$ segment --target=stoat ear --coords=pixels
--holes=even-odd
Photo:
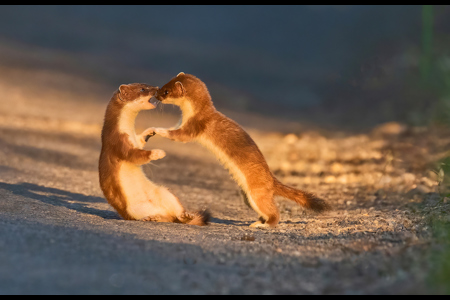
[[[180,72],[176,77],[177,77],[181,75],[185,75],[185,73],[184,72]]]
[[[129,85],[125,84],[119,86],[119,91],[120,93],[125,95],[129,89],[130,88]]]
[[[175,88],[178,92],[180,96],[184,96],[186,92],[186,91],[183,85],[180,81],[176,81],[175,84]]]

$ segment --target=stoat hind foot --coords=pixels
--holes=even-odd
[[[249,227],[261,229],[266,229],[275,228],[276,226],[277,225],[273,226],[272,226],[267,223],[262,223],[261,221],[257,221],[249,225]]]

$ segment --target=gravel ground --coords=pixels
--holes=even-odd
[[[242,202],[237,186],[213,156],[198,145],[177,143],[157,137],[151,138],[146,148],[159,148],[167,151],[167,157],[143,168],[152,181],[168,186],[189,210],[208,208],[213,216],[211,225],[205,227],[121,220],[102,195],[98,183],[97,165],[100,148],[100,130],[105,107],[113,91],[70,76],[49,71],[15,70],[3,70],[0,82],[3,97],[0,103],[0,266],[0,294],[368,294],[429,293],[426,276],[429,265],[424,258],[433,242],[422,207],[450,212],[450,201],[439,199],[436,177],[430,170],[430,162],[443,156],[450,143],[449,134],[440,129],[409,128],[397,123],[384,124],[367,133],[329,132],[310,126],[230,113],[232,117],[244,125],[264,153],[272,170],[282,182],[316,193],[329,202],[334,210],[320,215],[306,211],[291,201],[278,199],[281,221],[276,229],[262,230],[248,227],[258,216]],[[170,126],[176,122],[175,114],[153,111],[139,115],[137,127],[143,129],[149,126]]]

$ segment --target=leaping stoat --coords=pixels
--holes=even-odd
[[[135,131],[135,119],[139,111],[155,108],[158,102],[153,96],[157,92],[157,87],[138,83],[122,85],[113,95],[107,107],[101,136],[102,140],[102,147],[99,162],[99,179],[101,188],[109,204],[126,220],[135,220],[185,223],[195,225],[207,225],[210,216],[207,211],[187,213],[176,196],[171,193],[166,187],[157,185],[146,177],[141,166],[153,160],[161,159],[165,156],[165,152],[159,149],[148,151],[142,149],[148,138],[154,134],[153,129],[148,129],[138,136]]]
[[[164,103],[177,105],[181,108],[182,114],[181,122],[178,128],[172,129],[154,128],[155,132],[164,137],[183,142],[196,141],[214,153],[221,163],[228,169],[232,176],[241,188],[246,203],[259,214],[259,220],[249,226],[256,227],[275,227],[279,221],[279,212],[273,198],[276,194],[292,200],[305,207],[320,212],[329,208],[326,202],[311,193],[290,187],[283,184],[273,176],[262,153],[249,135],[235,122],[216,110],[213,104],[207,87],[201,80],[194,76],[181,72],[156,92],[155,98]]]

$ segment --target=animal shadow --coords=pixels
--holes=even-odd
[[[120,219],[116,212],[89,207],[87,203],[104,203],[105,199],[93,196],[87,196],[82,194],[65,191],[60,189],[47,187],[25,182],[14,184],[0,182],[0,189],[8,190],[14,194],[40,201],[47,204],[59,206],[74,210],[81,213],[85,213],[95,215],[107,219]]]

